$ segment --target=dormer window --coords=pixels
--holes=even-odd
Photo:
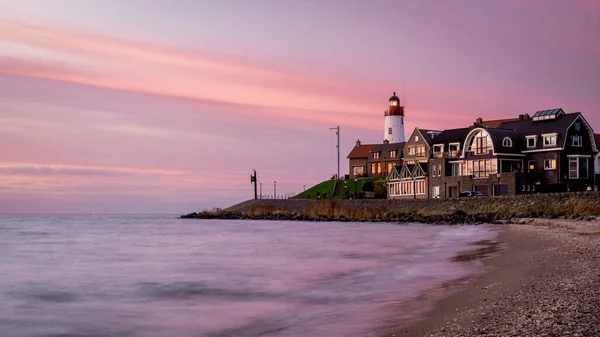
[[[537,136],[527,136],[527,148],[535,148],[537,145]]]
[[[543,135],[544,145],[544,147],[556,146],[557,142],[557,134],[545,134],[547,135]]]
[[[438,144],[440,145],[434,145],[433,148],[433,153],[435,157],[441,157],[443,153],[444,145],[442,144]]]
[[[396,150],[393,150],[389,151],[389,157],[391,158],[395,158],[397,156],[397,152]]]
[[[572,146],[577,147],[581,147],[582,145],[582,136],[572,136]]]
[[[375,159],[379,159],[380,157],[380,153],[378,152],[374,152],[373,154],[373,158]]]
[[[511,147],[513,146],[513,142],[512,141],[509,137],[505,137],[503,140],[503,144],[502,142],[503,147]]]

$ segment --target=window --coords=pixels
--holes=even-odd
[[[409,153],[409,155],[415,155],[415,147],[411,146],[412,147],[408,147]]]
[[[569,158],[569,179],[588,179],[588,158]]]
[[[434,145],[433,150],[434,156],[437,157],[441,157],[443,153],[443,145]]]
[[[497,173],[497,160],[475,160],[473,161],[467,161],[463,167],[463,175],[467,176],[471,175],[475,178],[483,178],[488,177],[492,174]]]
[[[371,165],[371,173],[374,174],[376,173],[376,165],[377,164],[373,163]]]
[[[434,164],[431,169],[431,175],[432,177],[436,177],[437,171],[436,172],[436,167]]]
[[[503,140],[503,147],[511,147],[513,146],[513,142],[512,141],[509,137],[505,137]]]
[[[572,146],[577,147],[581,147],[582,145],[582,136],[572,136]]]
[[[373,154],[373,158],[375,159],[379,159],[380,157],[380,153],[378,152],[374,152]]]
[[[451,170],[451,175],[454,176],[460,176],[461,174],[461,164],[459,163],[452,163]]]
[[[380,174],[382,173],[382,163],[377,163],[377,173]]]
[[[545,135],[543,136],[544,142],[544,146],[547,147],[552,146],[556,146],[557,139],[557,135],[555,134],[551,134],[553,135]]]
[[[353,174],[355,177],[362,176],[364,173],[364,167],[360,166],[354,166],[353,169]]]
[[[397,152],[396,150],[393,150],[389,151],[389,157],[391,158],[395,158],[397,156]]]
[[[530,160],[528,163],[529,172],[533,172],[535,169],[535,160]]]
[[[544,169],[547,170],[555,170],[556,168],[556,160],[554,159],[546,159],[544,162]]]
[[[434,186],[432,190],[432,197],[435,198],[439,198],[440,196],[440,186]]]
[[[520,160],[500,160],[500,169],[501,173],[520,172],[522,172],[522,168],[523,162]]]
[[[396,106],[398,105],[398,101],[394,100],[391,100],[389,105],[392,106]]]
[[[393,129],[390,127],[388,130],[388,134],[391,135],[393,134]]]
[[[537,136],[529,136],[531,137],[527,137],[527,148],[535,148],[537,144]]]
[[[483,131],[477,131],[472,137],[468,146],[468,151],[472,152],[477,155],[484,154],[488,154],[492,149],[492,141],[490,136],[487,132]]]
[[[453,144],[449,144],[448,155],[452,158],[457,158],[459,154],[460,146],[460,144],[459,143],[455,143]]]
[[[581,122],[576,122],[574,126],[575,131],[581,131]]]
[[[442,174],[442,169],[441,164],[438,164],[437,166],[438,176],[440,176],[441,178]]]
[[[392,172],[393,168],[393,163],[391,162],[390,161],[387,165],[387,172],[388,174]]]
[[[423,145],[421,145],[417,147],[417,156],[420,157],[424,157],[425,155],[425,146]]]
[[[419,141],[419,137],[417,136],[415,136],[415,142],[418,142]]]

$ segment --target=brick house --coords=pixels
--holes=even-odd
[[[367,160],[369,157],[370,151],[378,145],[376,144],[361,144],[361,140],[358,140],[355,146],[352,150],[347,157],[349,160],[349,174],[351,179],[367,176]]]
[[[388,143],[386,140],[383,144],[377,145],[371,149],[366,162],[367,170],[367,176],[372,177],[387,177],[392,170],[394,166],[400,166],[403,162],[403,150],[406,143],[405,142],[399,143]]]
[[[468,128],[445,130],[432,140],[432,157],[429,161],[429,198],[455,197],[462,191],[479,191],[487,195],[510,195],[545,192],[583,191],[595,185],[596,180],[594,159],[598,159],[598,144],[592,129],[581,113],[566,114],[561,108],[536,112],[534,116],[522,115],[518,118],[487,122],[478,119],[474,125]]]

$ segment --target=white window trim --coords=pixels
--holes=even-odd
[[[574,147],[582,147],[583,145],[583,137],[581,136],[572,136],[571,140],[572,140],[571,146],[572,145]],[[575,138],[578,138],[579,140],[579,144],[577,145],[575,145]]]
[[[505,147],[513,147],[513,144],[512,139],[508,138],[510,137],[505,137],[502,142],[502,146]]]
[[[522,151],[522,153],[529,153],[542,152],[557,151],[561,151],[565,149],[561,148],[546,148],[544,149],[540,149],[532,150]]]
[[[579,179],[579,158],[575,158],[571,157],[570,159],[569,157],[569,164],[568,168],[569,174],[568,173],[569,179]],[[575,175],[577,176],[573,177],[571,175],[571,171],[572,173],[571,166],[571,162],[574,161],[575,161],[577,168],[576,166]]]
[[[436,152],[435,150],[436,148],[440,148],[440,151],[438,152],[443,153],[444,151],[444,144],[436,144],[433,146],[433,150],[434,154]]]
[[[546,149],[547,148],[551,146],[557,146],[558,142],[558,133],[550,133],[546,134],[542,134],[542,137],[543,145]],[[554,144],[546,145],[545,140],[546,137],[555,137],[555,142]]]
[[[536,135],[532,135],[534,136],[526,136],[527,142],[527,148],[536,148],[537,146],[537,142],[538,136]],[[533,139],[534,141],[534,142],[533,146],[529,146],[529,139]]]

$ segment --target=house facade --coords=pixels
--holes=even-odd
[[[362,144],[359,139],[352,150],[347,157],[349,161],[349,175],[351,179],[359,178],[368,176],[367,163],[371,150],[377,146],[377,144]]]
[[[521,115],[517,118],[485,122],[479,119],[471,127],[426,133],[432,135],[428,139],[422,130],[416,129],[408,140],[404,150],[404,165],[395,169],[388,177],[388,198],[423,198],[415,184],[419,180],[419,186],[426,186],[426,198],[456,198],[462,191],[479,191],[485,195],[494,196],[555,192],[584,191],[598,185],[598,143],[593,130],[581,113],[566,113],[561,109],[537,111],[533,116]]]
[[[406,143],[390,143],[384,142],[384,144],[376,145],[370,152],[367,161],[367,176],[372,177],[387,177],[392,171],[393,167],[396,166],[402,165],[403,161],[403,149]]]

